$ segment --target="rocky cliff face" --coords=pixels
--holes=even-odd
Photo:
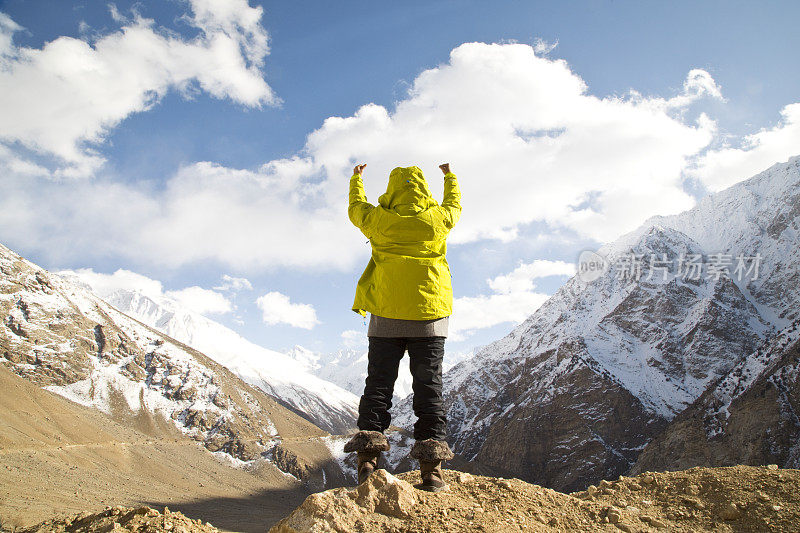
[[[798,260],[800,185],[800,158],[795,158],[706,199],[692,210],[672,217],[657,217],[599,251],[608,266],[603,275],[590,282],[575,276],[559,289],[540,309],[505,337],[481,349],[474,358],[455,367],[444,377],[451,446],[479,472],[513,473],[527,480],[562,490],[572,490],[629,471],[646,445],[707,390],[734,371],[767,339],[796,319],[800,293]],[[398,408],[397,425],[410,426],[413,420],[409,401]]]
[[[307,441],[301,446],[294,441],[325,437],[325,432],[284,407],[258,389],[247,384],[224,367],[197,351],[127,316],[81,287],[47,272],[0,245],[0,363],[27,380],[78,403],[95,408],[133,425],[155,420],[163,420],[180,430],[185,436],[203,444],[210,451],[226,455],[235,462],[246,462],[261,458],[272,460],[285,471],[297,475],[303,472],[276,458],[294,455],[294,464],[302,463],[302,446],[306,447],[307,455],[324,454],[320,464],[331,459],[324,444],[317,442],[314,451],[308,450],[313,444]],[[340,474],[328,472],[329,479]],[[326,475],[316,471],[317,478]]]
[[[726,466],[737,464],[757,465],[774,463],[789,468],[800,468],[800,347],[800,320],[797,320],[778,335],[766,342],[753,353],[743,359],[723,378],[713,385],[692,405],[674,419],[661,434],[645,447],[632,471],[681,469],[699,465]]]

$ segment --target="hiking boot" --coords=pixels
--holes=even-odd
[[[378,431],[359,431],[345,444],[344,449],[345,453],[357,452],[358,462],[358,484],[363,483],[377,467],[380,456],[382,451],[388,451],[390,447],[388,440],[382,432]]]
[[[452,459],[454,455],[446,441],[439,441],[432,439],[417,441],[411,449],[410,456],[419,461],[422,481],[416,488],[432,492],[438,492],[447,488],[447,484],[444,481],[441,465],[442,461]]]
[[[358,462],[357,475],[358,473],[358,483],[359,485],[368,479],[371,474],[377,467],[381,452],[376,452],[360,451],[357,452]]]
[[[441,461],[424,461],[420,460],[420,471],[422,482],[416,486],[417,488],[431,492],[438,492],[447,488],[447,484],[444,482],[443,475],[441,468]]]

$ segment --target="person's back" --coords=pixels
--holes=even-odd
[[[397,168],[392,171],[386,193],[380,197],[378,206],[374,206],[366,201],[360,176],[357,172],[351,179],[349,214],[350,219],[371,241],[372,257],[358,283],[353,310],[365,316],[366,311],[382,317],[411,320],[426,320],[449,316],[452,311],[452,290],[449,266],[446,260],[446,236],[460,217],[460,193],[455,175],[449,172],[449,165],[446,169],[444,200],[440,206],[431,194],[421,170],[417,167]]]
[[[348,217],[371,241],[372,256],[358,283],[352,310],[364,316],[370,312],[368,375],[359,407],[358,432],[345,447],[345,451],[357,451],[359,458],[359,482],[364,481],[376,466],[380,452],[388,449],[388,441],[382,433],[389,427],[391,400],[400,362],[407,348],[409,353],[414,395],[413,404],[418,419],[414,429],[415,444],[410,456],[419,459],[423,480],[421,488],[437,491],[444,487],[440,466],[441,461],[453,457],[445,440],[446,422],[442,398],[441,367],[453,297],[450,270],[446,258],[446,237],[461,215],[460,193],[455,175],[450,172],[449,164],[439,165],[444,174],[444,197],[440,206],[432,196],[422,172],[418,167],[398,167],[391,172],[387,191],[375,206],[367,202],[361,177],[365,165],[357,166],[350,181]]]

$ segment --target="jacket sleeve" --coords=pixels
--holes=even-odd
[[[355,174],[350,178],[349,201],[348,213],[350,221],[357,227],[370,239],[370,232],[368,232],[368,225],[375,207],[367,201],[362,179],[360,175]]]
[[[459,220],[461,212],[461,195],[459,186],[455,175],[451,172],[444,176],[444,191],[443,200],[441,204],[444,214],[445,225],[451,230]]]

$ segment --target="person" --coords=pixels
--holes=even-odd
[[[416,166],[395,168],[391,171],[386,193],[380,196],[376,207],[368,202],[364,190],[362,177],[366,164],[357,165],[350,180],[348,215],[351,221],[371,241],[372,255],[358,282],[352,310],[365,317],[370,312],[368,331],[368,373],[359,405],[358,431],[345,446],[345,451],[358,453],[358,484],[365,481],[377,466],[381,453],[390,449],[384,431],[390,426],[393,390],[400,362],[407,349],[412,373],[413,409],[417,419],[414,426],[414,443],[409,456],[419,461],[422,489],[437,492],[446,487],[441,468],[441,462],[454,456],[446,440],[446,419],[442,395],[442,362],[453,298],[450,269],[446,259],[446,237],[459,219],[461,212],[461,195],[456,176],[451,172],[449,162],[439,166],[444,175],[444,195],[441,205],[434,199],[422,171]]]

